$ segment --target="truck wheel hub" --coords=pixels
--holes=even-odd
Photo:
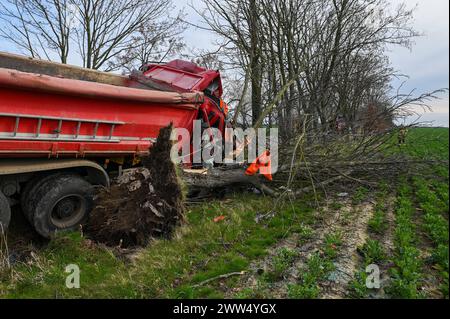
[[[84,198],[78,195],[71,195],[64,198],[57,202],[52,211],[51,219],[54,224],[60,228],[68,228],[79,222],[83,218],[85,209],[85,202]]]
[[[74,200],[70,199],[66,199],[58,204],[57,208],[57,212],[60,217],[65,218],[70,217],[74,211],[76,207],[76,204]]]

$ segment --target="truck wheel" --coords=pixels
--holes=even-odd
[[[78,175],[60,175],[47,180],[41,185],[35,195],[31,200],[33,219],[33,224],[37,232],[44,237],[51,238],[56,232],[71,230],[76,230],[79,225],[85,222],[93,206],[93,186]]]
[[[0,191],[0,235],[4,233],[8,227],[10,222],[11,216],[11,211],[9,202],[5,195]]]
[[[40,189],[43,184],[49,180],[61,175],[61,173],[55,173],[48,175],[38,174],[31,179],[31,180],[27,182],[25,186],[21,192],[20,204],[21,204],[22,211],[24,215],[31,225],[33,225],[33,209],[32,204],[36,195]]]

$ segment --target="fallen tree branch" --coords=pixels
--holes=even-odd
[[[369,186],[375,186],[378,184],[374,182],[370,182],[366,181],[356,178],[352,177],[347,174],[341,172],[335,169],[334,170],[335,172],[341,176],[349,180],[354,181],[361,184]]]
[[[206,172],[203,170],[196,171],[192,170],[184,170],[181,177],[185,184],[190,190],[218,188],[234,185],[252,185],[266,194],[272,196],[277,196],[277,192],[262,182],[261,177],[257,175],[251,176],[246,175],[242,167],[227,170],[221,169],[211,169]]]
[[[294,192],[293,193],[295,197],[303,195],[303,194],[314,190],[314,188],[322,187],[328,185],[337,181],[345,177],[341,175],[339,175],[314,185],[315,186],[309,186],[301,189]],[[346,175],[351,174],[351,172],[350,172]]]
[[[306,162],[295,164],[296,169],[310,169],[315,167],[324,168],[349,167],[362,166],[368,167],[367,166],[401,165],[424,164],[430,165],[435,164],[448,165],[450,161],[438,160],[391,160],[387,161],[356,161],[324,162]],[[279,168],[278,172],[289,172],[291,169],[291,165],[283,165]]]

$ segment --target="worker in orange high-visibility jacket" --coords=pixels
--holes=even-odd
[[[220,101],[220,108],[225,115],[226,117],[229,111],[229,109],[227,103],[225,103],[221,98]]]
[[[271,156],[270,151],[267,150],[259,157],[248,167],[246,171],[246,175],[251,176],[253,176],[258,173],[258,171],[265,177],[269,180],[271,181],[273,180],[271,168]]]

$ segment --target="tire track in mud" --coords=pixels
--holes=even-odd
[[[394,212],[396,199],[392,196],[386,200],[386,208],[385,221],[387,225],[385,230],[382,235],[374,235],[374,239],[378,240],[380,243],[386,256],[387,262],[386,264],[380,265],[381,278],[380,279],[380,289],[369,294],[368,298],[379,299],[384,299],[388,297],[386,294],[385,289],[389,286],[391,278],[389,274],[389,271],[394,265],[392,261],[395,253],[395,244],[394,240],[395,226],[395,216]]]
[[[321,289],[320,299],[341,299],[347,297],[348,286],[350,281],[354,279],[354,274],[360,262],[361,257],[356,249],[365,243],[368,237],[367,227],[369,221],[373,214],[373,204],[369,202],[358,205],[354,208],[350,207],[345,208],[353,210],[351,215],[352,219],[349,224],[338,223],[333,231],[342,233],[342,244],[337,257],[334,262],[336,270],[329,275],[326,281],[320,283]]]
[[[388,257],[392,257],[394,255],[395,247],[394,239],[395,223],[395,216],[394,212],[395,208],[395,201],[396,201],[395,197],[389,197],[386,202],[386,210],[385,221],[387,225],[386,229],[383,235],[378,238],[380,242],[384,249],[384,250]]]
[[[343,203],[342,209],[334,210],[330,208],[331,202],[316,213],[317,222],[313,229],[313,237],[299,244],[299,235],[295,234],[281,241],[271,248],[268,256],[261,260],[252,263],[247,274],[241,278],[238,284],[226,294],[226,298],[232,298],[244,289],[260,289],[260,273],[266,273],[271,269],[273,260],[279,250],[285,248],[295,251],[297,255],[295,261],[287,271],[282,279],[268,285],[266,298],[288,298],[288,284],[298,284],[309,257],[323,249],[325,237],[329,234],[338,232],[342,234],[342,244],[338,249],[338,253],[334,261],[336,270],[329,275],[327,279],[319,283],[320,291],[319,298],[328,298],[337,299],[346,297],[348,284],[352,280],[361,258],[356,249],[363,244],[368,237],[367,229],[368,223],[373,213],[374,204],[368,201],[357,205],[352,204],[351,200],[347,199]]]

